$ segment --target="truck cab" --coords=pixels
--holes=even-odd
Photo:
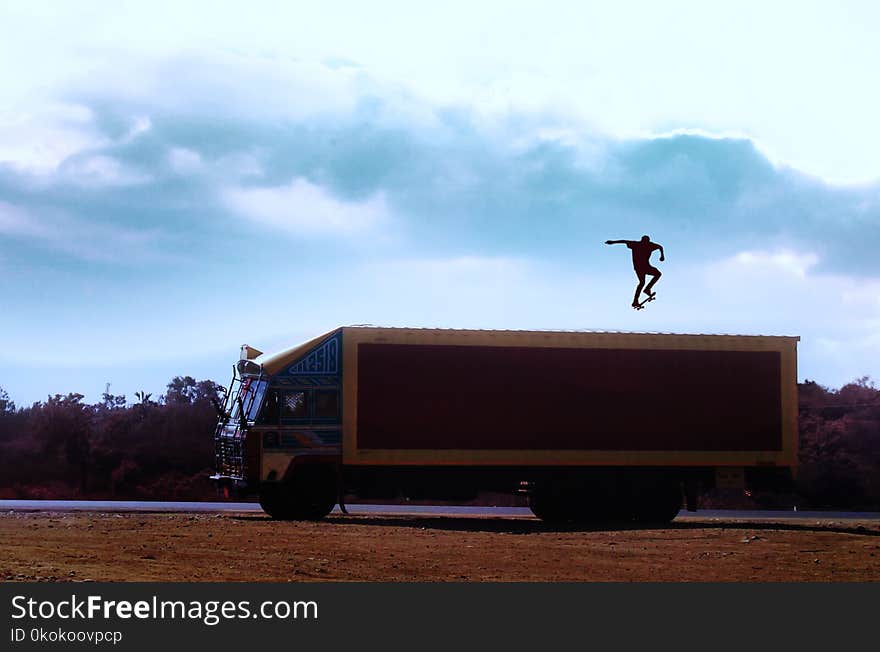
[[[215,431],[215,473],[211,477],[226,495],[258,495],[264,510],[279,517],[320,518],[331,510],[337,499],[336,480],[337,468],[341,461],[341,409],[339,377],[335,372],[339,338],[332,338],[318,349],[323,352],[319,359],[309,360],[309,343],[269,356],[250,346],[243,344],[227,395],[225,408]],[[290,488],[294,482],[294,466],[299,496],[306,492],[310,496],[295,510],[292,506]],[[307,357],[303,364],[296,364],[301,353]]]

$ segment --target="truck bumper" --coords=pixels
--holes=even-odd
[[[216,473],[208,477],[214,483],[216,488],[226,497],[243,497],[251,494],[255,491],[245,479],[222,475]]]

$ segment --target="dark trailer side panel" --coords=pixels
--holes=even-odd
[[[389,344],[361,342],[357,354],[357,439],[359,448],[378,450],[505,450],[686,451],[781,451],[783,444],[781,394],[781,357],[779,351],[693,350]]]

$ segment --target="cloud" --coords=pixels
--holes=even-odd
[[[402,85],[380,80],[363,67],[279,57],[225,54],[181,54],[156,62],[127,62],[144,72],[138,85],[109,84],[98,74],[64,99],[67,105],[87,107],[82,117],[101,143],[69,154],[54,177],[69,184],[96,187],[157,186],[150,199],[184,209],[188,204],[214,223],[214,207],[298,233],[359,232],[386,219],[393,205],[400,237],[447,246],[449,255],[483,250],[500,255],[538,254],[583,259],[585,244],[648,232],[676,245],[678,255],[716,259],[736,251],[785,246],[815,249],[825,270],[876,269],[880,264],[869,242],[880,240],[880,185],[833,187],[767,158],[764,146],[738,132],[690,128],[619,139],[591,129],[575,117],[538,111],[495,114],[490,119],[463,106],[438,105],[422,101]],[[322,219],[310,219],[298,209],[324,210]]]
[[[237,214],[261,224],[300,236],[332,234],[352,235],[371,230],[389,220],[390,212],[384,193],[379,192],[364,201],[346,201],[335,198],[324,188],[297,177],[289,185],[274,187],[241,187],[229,189],[223,193],[227,205]]]
[[[110,224],[90,223],[56,210],[48,210],[39,213],[31,209],[0,201],[0,236],[7,240],[18,240],[49,251],[66,254],[76,259],[94,263],[132,264],[148,261],[171,260],[171,255],[161,251],[161,234],[156,230],[136,230]]]
[[[140,220],[169,224],[192,239],[200,227],[207,246],[215,236],[218,217],[234,216],[299,235],[375,233],[394,214],[394,235],[400,241],[454,255],[551,256],[595,267],[599,258],[592,247],[610,237],[634,237],[647,232],[686,260],[716,260],[737,251],[789,248],[815,251],[821,270],[863,274],[880,268],[872,243],[880,240],[880,185],[833,187],[767,158],[764,147],[742,134],[688,128],[622,139],[607,136],[568,116],[543,112],[494,114],[492,120],[463,106],[434,105],[420,100],[402,86],[376,79],[364,67],[225,53],[218,56],[180,55],[143,66],[143,85],[110,85],[99,75],[55,104],[72,108],[74,126],[89,137],[41,172],[43,181],[30,196],[26,191],[32,181],[21,166],[5,187],[0,177],[0,196],[21,205],[48,200],[89,220],[95,209],[112,212],[140,201]],[[99,191],[90,206],[71,191],[47,189],[47,182]]]
[[[53,239],[59,236],[54,230],[35,220],[23,209],[5,202],[0,202],[0,233],[9,236],[20,236],[39,239]]]
[[[188,50],[155,59],[120,53],[121,62],[99,67],[99,72],[77,80],[74,86],[77,99],[89,105],[110,103],[131,108],[151,106],[150,116],[172,113],[181,116],[209,116],[220,112],[225,116],[273,122],[281,120],[333,120],[357,110],[358,103],[375,87],[373,80],[360,69],[352,66],[337,66],[318,61],[265,54],[247,54],[226,49],[207,51]]]
[[[152,126],[152,122],[149,116],[135,116],[128,131],[121,140],[125,143],[131,142],[141,135],[149,131]]]
[[[632,3],[564,7],[542,13],[495,3],[430,13],[405,7],[347,6],[344,20],[322,7],[287,6],[258,2],[247,11],[198,3],[184,8],[155,2],[140,9],[128,4],[118,7],[0,11],[0,22],[7,26],[0,48],[5,60],[29,63],[11,68],[4,79],[12,97],[34,88],[69,86],[120,89],[133,101],[158,98],[184,112],[189,101],[197,114],[221,106],[275,120],[305,111],[318,118],[326,110],[347,111],[362,88],[379,78],[385,86],[398,84],[432,105],[457,105],[495,119],[509,114],[561,110],[617,139],[630,139],[642,132],[699,127],[716,132],[744,131],[771,145],[773,150],[825,177],[876,178],[879,132],[874,127],[880,96],[872,83],[878,45],[871,28],[876,22],[876,10],[864,3],[845,12],[831,5],[803,13],[793,31],[789,6],[767,7],[752,1],[747,8],[638,6],[639,21],[634,21]],[[65,26],[43,39],[47,23]],[[495,28],[502,8],[506,29]],[[254,93],[229,91],[236,84]],[[816,129],[816,124],[833,124],[834,128]],[[325,76],[324,67],[340,74]]]
[[[0,197],[21,205],[50,203],[90,221],[96,209],[104,216],[133,207],[140,222],[171,226],[181,235],[218,248],[229,234],[217,230],[219,217],[245,218],[222,222],[231,229],[254,223],[309,237],[321,234],[377,235],[381,225],[390,226],[397,241],[429,254],[554,257],[599,270],[604,259],[594,247],[609,237],[634,237],[648,232],[678,258],[691,262],[719,260],[741,250],[807,249],[817,254],[816,268],[825,272],[872,273],[880,268],[872,242],[880,241],[880,185],[833,187],[768,159],[762,146],[743,135],[685,128],[624,139],[612,138],[559,114],[507,112],[490,120],[461,106],[432,105],[418,100],[403,87],[374,79],[364,67],[225,54],[216,59],[181,55],[149,66],[144,88],[93,84],[70,93],[63,105],[79,107],[80,126],[96,139],[43,175],[59,186],[82,186],[94,192],[88,202],[71,189],[38,186],[32,194],[26,172],[0,179]]]
[[[183,175],[194,173],[202,169],[203,165],[202,159],[198,152],[192,150],[184,147],[172,147],[168,154],[168,162],[172,170],[176,173]]]
[[[112,156],[102,155],[87,155],[81,156],[68,157],[60,167],[56,181],[86,187],[128,186],[148,183],[150,179],[148,175],[131,168]]]
[[[107,133],[97,119],[100,114],[81,103],[65,101],[55,101],[39,105],[27,111],[10,111],[0,114],[0,167],[4,166],[22,175],[25,180],[41,190],[52,184],[63,184],[87,187],[122,186],[144,183],[150,179],[147,175],[122,162],[109,153],[116,147],[128,145],[150,130],[151,122],[148,116],[132,116],[123,132],[118,135]]]
[[[0,112],[0,166],[8,166],[17,171],[43,177],[53,174],[65,160],[76,153],[106,144],[107,140],[96,127],[92,110],[87,106],[75,103],[53,101],[22,109]]]
[[[746,251],[737,253],[730,262],[737,268],[746,270],[750,273],[757,271],[763,274],[774,275],[779,272],[799,278],[804,279],[809,269],[815,266],[820,259],[815,253],[799,253],[786,250],[776,252],[756,251]]]

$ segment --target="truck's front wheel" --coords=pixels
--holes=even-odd
[[[292,507],[292,501],[288,498],[289,491],[287,487],[280,483],[265,483],[260,487],[259,496],[259,503],[264,512],[274,519],[283,520],[289,520],[294,518]]]
[[[331,512],[336,503],[336,494],[335,477],[332,470],[321,467],[296,469],[292,480],[278,483],[265,483],[261,486],[259,500],[262,509],[272,518],[280,520],[320,520]]]

